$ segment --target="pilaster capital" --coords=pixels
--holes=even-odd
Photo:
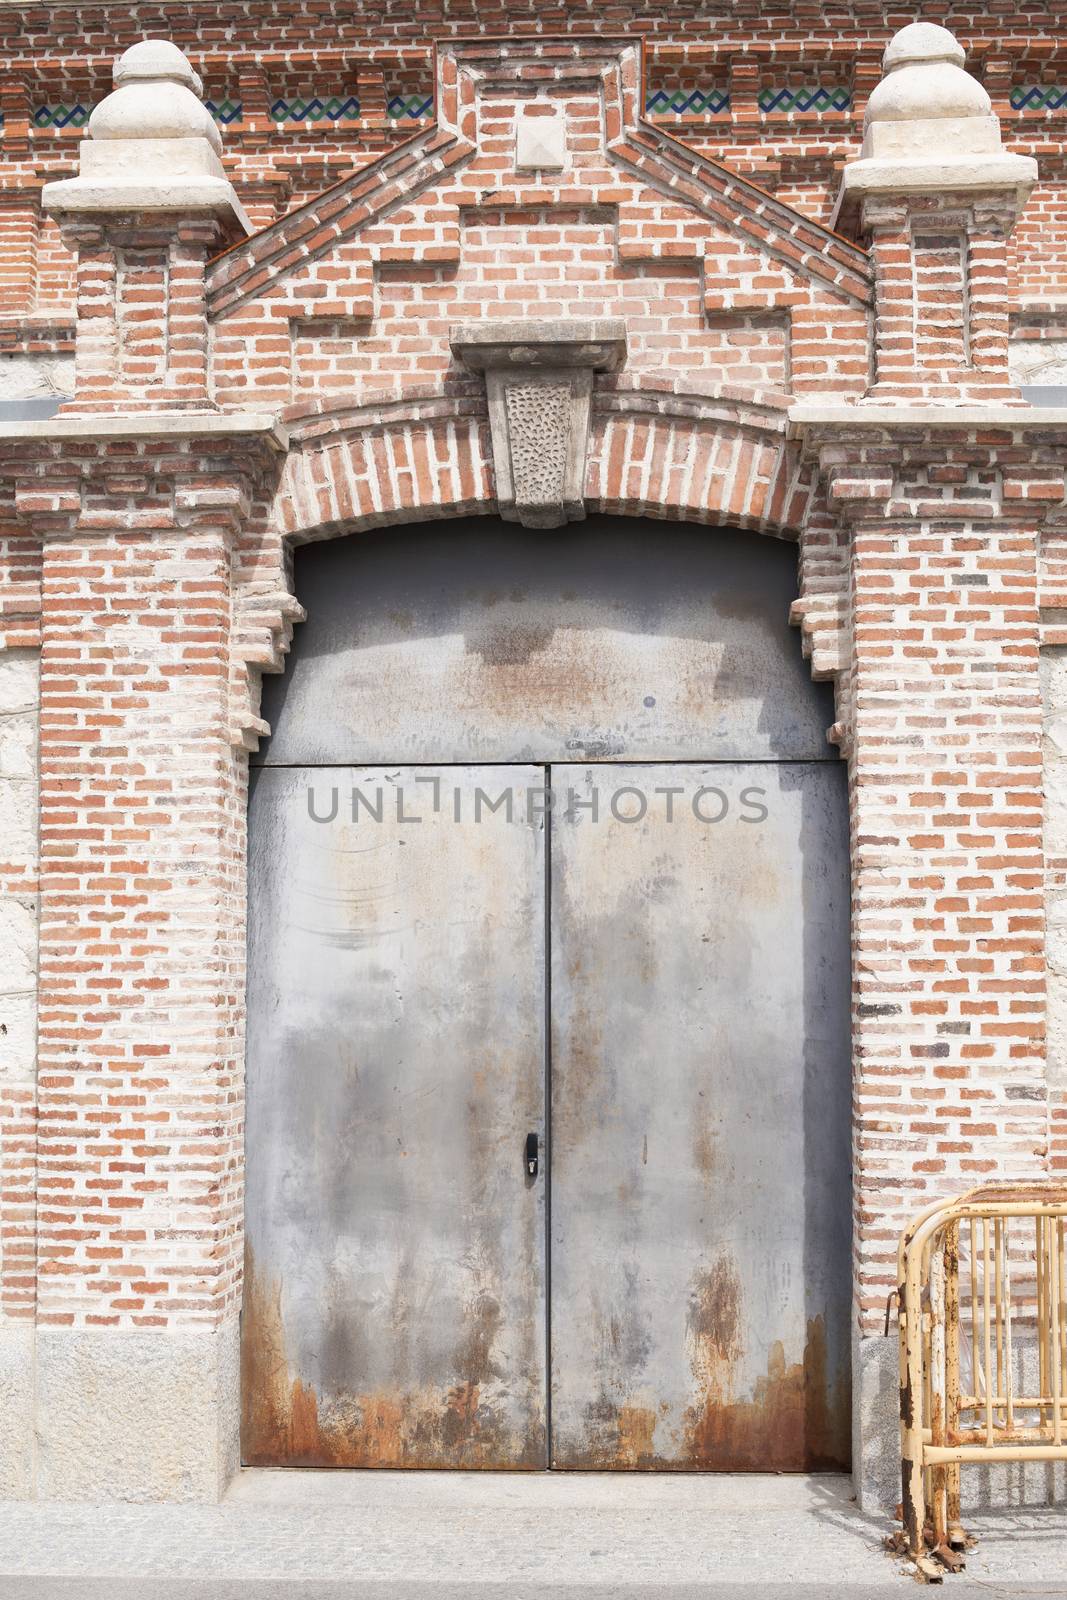
[[[163,416],[59,416],[47,420],[9,423],[0,429],[0,476],[12,484],[16,517],[43,541],[102,538],[138,532],[147,538],[172,532],[210,528],[236,534],[247,521],[254,495],[272,476],[288,443],[286,433],[266,414],[185,413]]]
[[[803,456],[817,463],[830,509],[842,523],[896,525],[903,534],[920,523],[984,523],[1008,518],[1037,528],[1063,509],[1067,492],[1067,412],[1010,406],[947,407],[803,402],[790,409],[790,434],[801,442]]]

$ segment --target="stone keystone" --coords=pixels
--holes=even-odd
[[[532,527],[554,527],[585,517],[584,492],[594,372],[617,369],[626,354],[625,324],[619,319],[486,322],[452,328],[450,336],[451,352],[471,370],[485,373],[498,503],[501,517]]]

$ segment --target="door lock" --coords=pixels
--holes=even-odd
[[[528,1177],[536,1179],[539,1169],[539,1141],[537,1132],[531,1132],[526,1136],[524,1158],[525,1170]]]

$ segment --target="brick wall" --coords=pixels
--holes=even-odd
[[[33,1115],[36,1042],[35,994],[37,982],[37,809],[36,754],[38,701],[37,654],[17,647],[0,653],[0,921],[4,958],[0,976],[0,1316],[12,1318],[32,1317],[34,1294],[33,1229],[34,1193]]]
[[[36,1027],[38,872],[37,760],[40,550],[31,531],[17,525],[12,482],[7,481],[2,492],[0,547],[0,916],[3,956],[0,966],[0,1359],[14,1350],[16,1363],[31,1361],[36,1292]],[[12,1384],[0,1429],[0,1493],[24,1493],[31,1462],[31,1414],[29,1389]]]
[[[432,107],[434,41],[480,33],[588,32],[609,25],[646,43],[642,101],[658,124],[712,159],[723,162],[811,216],[828,221],[844,162],[858,152],[863,114],[887,38],[914,15],[914,8],[889,12],[860,0],[817,9],[744,0],[709,7],[708,0],[604,7],[593,3],[501,6],[482,0],[437,0],[433,5],[279,7],[197,0],[192,4],[0,6],[2,136],[0,140],[0,336],[18,353],[34,354],[43,320],[70,355],[74,290],[71,261],[54,223],[40,215],[38,196],[43,182],[72,174],[87,111],[107,93],[115,54],[141,36],[167,36],[189,51],[226,134],[226,165],[255,224],[262,227],[424,127]],[[1043,182],[1017,232],[1018,274],[1011,301],[1020,307],[1067,292],[1063,250],[1067,82],[1067,27],[1050,1],[1019,8],[946,3],[937,15],[967,46],[972,70],[987,84],[1011,148],[1040,158]],[[27,392],[42,364],[33,361],[19,368],[19,392]]]
[[[898,1229],[924,1200],[990,1175],[1061,1171],[1067,1156],[1067,1092],[1045,1065],[1045,910],[1063,883],[1059,811],[1042,791],[1043,747],[1054,773],[1059,675],[1051,663],[1044,748],[1039,646],[1063,647],[1062,424],[1027,415],[1009,378],[1007,333],[1020,260],[1039,261],[1001,197],[921,196],[867,210],[848,240],[819,223],[837,157],[792,123],[807,213],[645,121],[639,52],[624,36],[452,43],[437,51],[436,120],[399,145],[380,117],[387,70],[410,70],[430,22],[383,13],[377,94],[376,160],[336,135],[351,170],[301,206],[277,178],[285,160],[317,190],[336,172],[327,134],[311,131],[302,149],[262,126],[275,49],[289,95],[341,45],[331,11],[296,22],[258,8],[261,77],[237,62],[257,127],[228,138],[230,165],[265,227],[225,250],[217,227],[124,213],[56,226],[13,207],[10,237],[32,243],[37,274],[11,269],[12,337],[63,347],[61,280],[77,254],[77,384],[72,403],[44,430],[10,428],[0,437],[2,617],[10,655],[0,703],[21,752],[37,703],[29,674],[40,650],[40,1003],[38,1072],[16,1050],[0,1083],[4,1315],[35,1322],[41,1492],[70,1493],[94,1437],[115,1441],[110,1491],[210,1495],[232,1465],[235,1438],[216,1420],[213,1466],[199,1422],[174,1442],[174,1379],[158,1359],[159,1342],[232,1333],[240,1293],[245,753],[260,736],[259,675],[279,668],[300,607],[288,584],[290,544],[372,525],[494,509],[496,471],[484,381],[451,354],[452,325],[535,318],[621,318],[626,364],[596,378],[582,496],[589,508],[740,527],[799,543],[797,620],[814,674],[837,685],[833,739],[851,767],[854,925],[856,1329],[872,1335],[891,1285]],[[731,139],[774,156],[761,119],[765,75],[787,61],[790,94],[812,50],[851,65],[866,94],[889,21],[869,6],[826,15],[823,34],[739,4],[713,45],[730,57]],[[33,774],[20,754],[0,770],[0,815],[16,815],[0,906],[32,931],[33,838],[19,821]],[[81,64],[83,96],[125,39],[74,33],[102,13],[50,9],[49,49]],[[69,1381],[74,1359],[107,1366],[120,1334],[155,1338],[136,1399]],[[566,132],[559,171],[517,172],[514,127],[533,108],[562,116]],[[704,11],[641,12],[651,51],[680,70],[710,62],[688,38]],[[208,89],[221,94],[241,7],[201,8],[194,25]],[[1004,98],[1016,41],[988,10],[964,22]],[[145,8],[135,22],[183,41],[194,24],[187,9]],[[69,171],[70,139],[48,165],[23,126],[23,178]],[[1030,342],[1056,345],[1052,313],[1028,307]],[[471,33],[472,8],[440,18],[443,32]],[[227,1360],[207,1344],[212,1384],[226,1385]],[[33,51],[33,11],[11,60]],[[569,7],[564,29],[592,15]]]

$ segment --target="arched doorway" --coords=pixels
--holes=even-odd
[[[246,1294],[243,1327],[243,1449],[250,1464],[785,1470],[847,1466],[850,1266],[847,811],[843,768],[824,741],[833,712],[828,688],[812,683],[786,616],[797,583],[793,547],[735,531],[597,516],[550,536],[484,518],[381,530],[298,550],[294,587],[308,610],[287,675],[267,686],[263,708],[275,733],[254,764],[250,812]]]

